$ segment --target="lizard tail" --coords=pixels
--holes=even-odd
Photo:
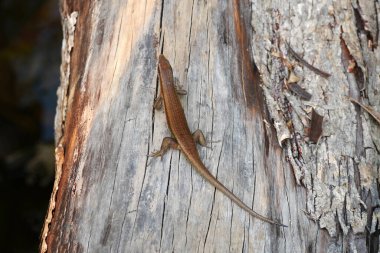
[[[224,194],[232,200],[233,202],[246,211],[252,216],[269,223],[284,227],[289,227],[279,222],[277,222],[258,213],[254,211],[244,203],[235,195],[221,183],[213,176],[203,164],[204,163],[199,163],[201,164],[194,164],[194,167],[199,168],[201,168],[197,166],[202,166],[200,167],[202,168],[197,170],[199,174],[212,184],[215,188]]]

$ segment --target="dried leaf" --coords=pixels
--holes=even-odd
[[[282,54],[277,51],[273,51],[272,50],[271,55],[278,58],[283,58]]]
[[[304,89],[302,87],[295,83],[288,85],[289,89],[297,95],[301,97],[303,99],[309,101],[311,98],[313,96]]]
[[[288,82],[289,84],[294,83],[296,83],[300,81],[300,78],[299,77],[295,75],[293,71],[290,71],[290,76],[289,74]]]
[[[354,72],[354,71],[357,66],[356,61],[354,60],[349,60],[349,64],[347,70],[347,72],[351,73]]]
[[[361,103],[353,98],[350,97],[349,100],[355,103],[361,107],[365,110],[380,124],[380,113],[374,110],[372,107],[368,106],[365,105]]]
[[[290,47],[290,44],[286,42],[286,43],[288,47],[288,52],[303,65],[315,73],[325,78],[327,78],[331,76],[331,74],[325,72],[317,68],[310,64],[306,61]]]
[[[309,137],[310,141],[317,143],[319,140],[322,134],[322,130],[323,116],[319,115],[313,108],[312,113],[311,123]]]

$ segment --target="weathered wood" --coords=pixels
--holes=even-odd
[[[376,47],[379,25],[379,4],[375,1],[370,9],[365,2],[337,2],[271,1],[112,1],[79,1],[61,0],[61,8],[64,31],[61,74],[56,123],[57,175],[41,241],[42,252],[291,252],[376,252],[379,247],[379,230],[376,225],[380,216],[378,184],[380,161],[380,127],[369,116],[349,101],[349,96],[380,111],[380,48]],[[170,135],[163,112],[153,110],[154,99],[158,94],[157,56],[164,53],[172,65],[175,77],[188,94],[181,99],[191,130],[202,129],[211,148],[199,148],[201,158],[212,173],[255,211],[289,225],[287,229],[274,226],[253,218],[208,184],[194,171],[179,151],[170,151],[161,160],[149,158],[147,154],[159,148],[163,137]],[[324,117],[322,136],[316,145],[307,140],[312,108]],[[312,95],[310,102],[285,89],[290,71],[300,78],[299,85]],[[287,51],[286,42],[310,64],[331,74],[330,78],[323,78],[300,64]]]

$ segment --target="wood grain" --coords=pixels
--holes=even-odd
[[[61,176],[56,178],[57,190],[45,239],[47,252],[345,252],[363,252],[378,249],[377,228],[379,197],[376,178],[380,159],[380,127],[367,119],[345,98],[362,96],[376,111],[380,111],[379,48],[367,48],[368,37],[358,35],[352,6],[349,2],[259,1],[112,1],[82,1],[60,0],[63,20],[78,11],[72,50],[62,47],[70,55],[62,65],[64,70],[62,85],[67,92],[63,92],[57,111],[56,132],[59,148]],[[190,130],[202,129],[211,148],[199,148],[201,159],[216,178],[252,208],[265,216],[281,218],[290,228],[278,228],[253,218],[233,204],[196,174],[180,152],[171,150],[163,159],[151,160],[147,155],[161,144],[162,137],[170,135],[163,112],[154,112],[153,103],[158,91],[157,58],[162,52],[170,60],[175,76],[188,95],[181,99]],[[286,52],[284,41],[289,41],[295,51],[302,52],[306,61],[332,74],[327,81],[306,68],[295,67],[294,71],[302,79],[301,85],[313,94],[311,101],[304,101],[282,89],[288,73],[281,61],[272,56],[271,51]],[[316,107],[324,116],[323,138],[316,144],[306,143],[303,139],[311,107]],[[360,79],[346,69],[341,54],[341,38],[363,75]],[[282,113],[285,97],[289,102],[293,130],[281,131],[288,126]],[[369,8],[356,8],[369,20],[371,34],[375,34],[372,24],[379,18]],[[276,137],[280,132],[287,133],[281,140],[284,150],[279,146]],[[375,3],[374,8],[380,13],[379,4]],[[363,5],[361,0],[354,5]]]

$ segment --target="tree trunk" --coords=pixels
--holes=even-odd
[[[350,101],[350,97],[380,112],[380,52],[378,44],[380,5],[378,1],[316,1],[191,1],[78,1],[60,0],[64,35],[62,52],[61,85],[59,90],[56,123],[56,179],[42,235],[41,252],[304,252],[379,252],[379,216],[380,127],[365,110]],[[173,149],[160,159],[146,156],[160,147],[162,138],[170,135],[164,112],[153,110],[154,100],[159,93],[157,59],[161,52],[170,60],[177,83],[188,92],[181,100],[191,130],[201,129],[205,134],[209,148],[198,147],[202,161],[214,176],[255,211],[289,226],[285,228],[269,224],[254,218],[237,206],[198,175],[179,151]],[[312,70],[308,63],[330,75]]]

